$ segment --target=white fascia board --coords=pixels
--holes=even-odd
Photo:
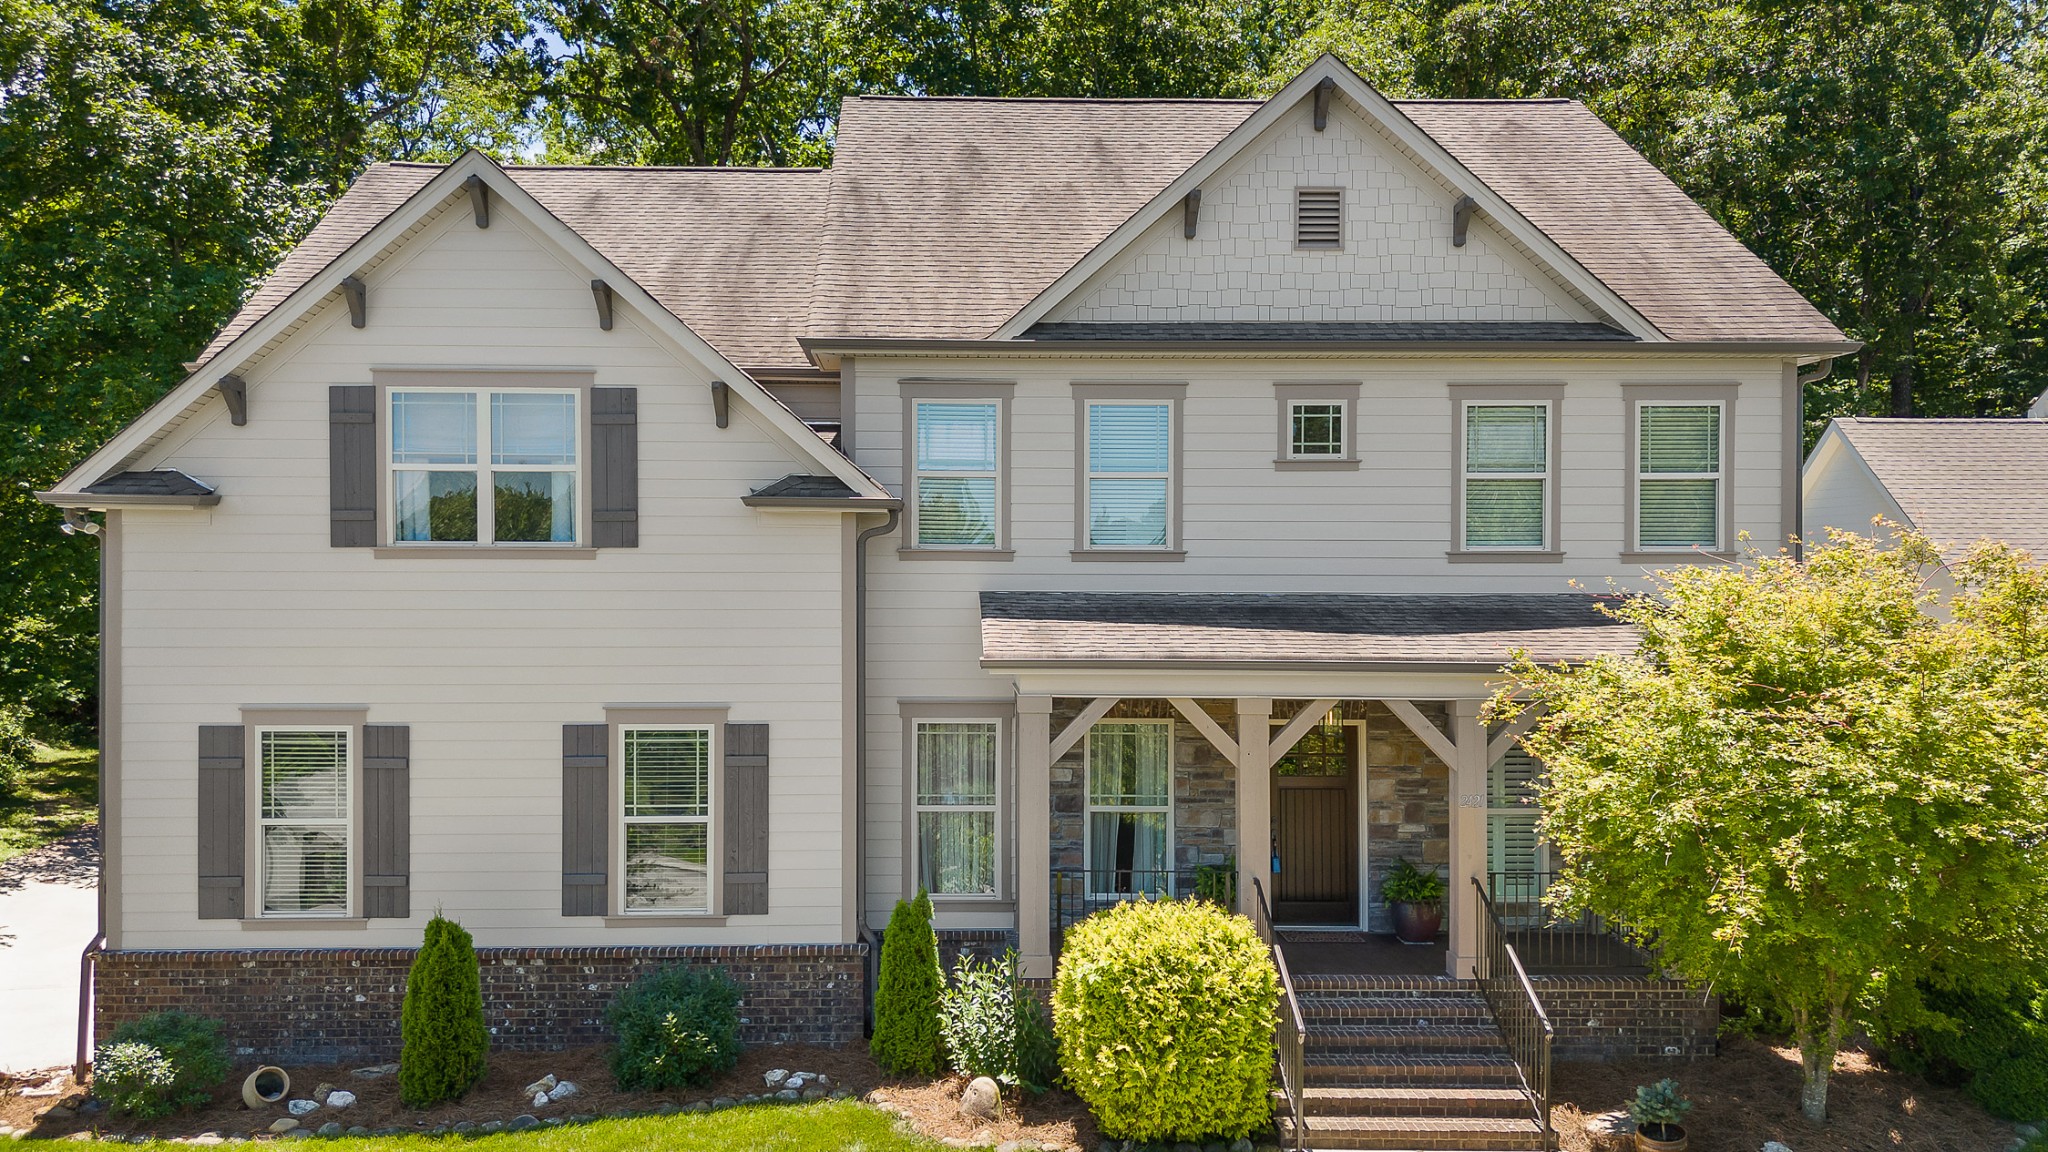
[[[1178,209],[1185,196],[1233,160],[1326,79],[1331,81],[1393,140],[1468,195],[1509,238],[1528,249],[1551,272],[1641,340],[1651,342],[1666,340],[1662,332],[1461,164],[1448,151],[1336,57],[1327,52],[1282,89],[999,328],[989,339],[1015,340],[1090,281],[1168,211]]]
[[[484,180],[493,195],[611,287],[615,301],[632,307],[715,377],[723,379],[798,450],[863,495],[887,500],[892,494],[824,442],[750,376],[718,352],[581,236],[552,214],[491,159],[473,148],[448,166],[294,292],[51,487],[51,495],[84,495],[83,488],[144,450],[160,430],[206,401],[219,377],[233,373],[341,287],[341,281],[394,243],[475,176]]]

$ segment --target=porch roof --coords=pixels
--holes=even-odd
[[[1634,650],[1636,630],[1600,612],[1599,605],[1619,598],[1584,594],[1364,595],[1313,593],[1158,593],[986,591],[981,594],[982,663],[987,666],[1246,667],[1381,670],[1491,671],[1505,664],[1511,651],[1522,648],[1541,663],[1568,662]]]

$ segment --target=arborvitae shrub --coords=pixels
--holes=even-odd
[[[921,889],[914,901],[898,901],[883,937],[871,1054],[883,1070],[900,1075],[938,1075],[944,1064],[939,1018],[939,1003],[942,980],[929,896]]]
[[[1270,1123],[1269,1093],[1274,1069],[1273,1020],[1279,997],[1278,978],[1266,947],[1248,919],[1206,903],[1134,901],[1091,916],[1067,931],[1055,982],[1054,1023],[1064,1078],[1093,1112],[1105,1137],[1151,1143],[1202,1141],[1246,1136]]]
[[[479,965],[470,935],[460,925],[437,915],[426,926],[424,941],[410,970],[402,1011],[402,1049],[399,1075],[401,1100],[415,1109],[460,1098],[485,1075],[489,1040],[481,998]]]
[[[606,1019],[617,1040],[609,1061],[620,1090],[656,1090],[700,1085],[735,1066],[742,1050],[738,1036],[741,989],[720,969],[700,970],[678,965],[646,974],[621,993],[607,1009]]]

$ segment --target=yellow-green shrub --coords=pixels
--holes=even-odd
[[[1204,903],[1136,901],[1096,914],[1067,931],[1052,1002],[1061,1063],[1067,1081],[1092,1110],[1103,1133],[1111,1138],[1153,1142],[1246,1136],[1270,1122],[1269,1101],[1275,1057],[1272,1037],[1280,987],[1267,950],[1249,920]]]

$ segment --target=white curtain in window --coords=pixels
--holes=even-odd
[[[916,821],[918,884],[935,895],[993,895],[995,891],[997,776],[997,726],[990,721],[921,722],[916,729]]]
[[[1092,891],[1104,893],[1159,892],[1170,887],[1171,854],[1169,817],[1172,785],[1171,728],[1165,724],[1100,722],[1090,731],[1088,758],[1089,844],[1088,866]]]

